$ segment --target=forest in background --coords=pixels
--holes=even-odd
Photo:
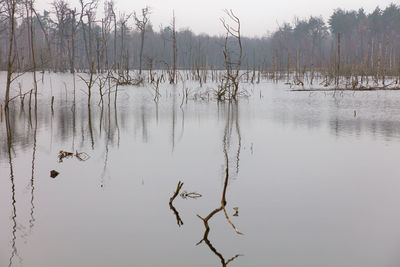
[[[92,67],[100,72],[113,68],[134,69],[165,69],[175,64],[177,69],[224,69],[225,63],[223,52],[225,36],[212,36],[204,34],[195,34],[188,28],[176,29],[175,17],[171,10],[171,20],[157,29],[151,22],[152,13],[150,8],[146,7],[131,13],[118,11],[113,1],[106,1],[103,7],[98,0],[80,0],[80,6],[74,7],[64,0],[56,0],[44,11],[35,10],[33,1],[0,0],[0,69],[7,70],[7,58],[9,47],[11,9],[15,5],[13,49],[13,68],[15,72],[33,70],[32,50],[36,57],[35,61],[37,69],[64,72],[84,71]],[[306,19],[295,19],[293,23],[285,23],[269,35],[259,38],[250,38],[242,36],[243,56],[240,69],[253,69],[275,71],[324,71],[360,73],[364,75],[380,74],[385,75],[400,75],[400,5],[392,4],[383,9],[377,7],[372,13],[366,13],[362,8],[357,11],[336,9],[326,22],[320,17],[312,16]]]

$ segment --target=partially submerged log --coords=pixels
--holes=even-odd
[[[59,174],[59,172],[55,170],[51,170],[50,173],[50,177],[52,178],[56,178]]]

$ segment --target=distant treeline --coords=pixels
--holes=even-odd
[[[224,69],[223,49],[225,36],[196,35],[188,29],[174,30],[173,16],[171,11],[171,21],[165,23],[170,26],[155,29],[151,22],[151,8],[147,14],[148,23],[139,23],[145,22],[142,12],[137,13],[118,12],[113,1],[106,1],[102,8],[97,0],[80,0],[80,6],[74,8],[65,0],[55,0],[47,11],[40,12],[35,10],[33,1],[0,0],[0,69],[6,71],[10,28],[10,3],[16,3],[17,7],[15,18],[13,67],[15,71],[26,71],[32,68],[32,39],[37,70],[49,70],[63,72],[88,70],[93,63],[98,71],[114,68],[135,69],[139,68],[141,56],[143,69],[165,68],[174,65],[174,56],[179,69]],[[297,19],[292,23],[285,23],[270,35],[260,38],[250,38],[242,37],[243,51],[242,69],[258,69],[284,72],[317,70],[344,73],[348,72],[367,74],[400,75],[400,5],[392,4],[384,9],[377,8],[369,14],[362,9],[357,11],[335,10],[326,23],[321,17],[312,16],[307,19]],[[32,3],[33,12],[29,15],[27,5]],[[33,27],[33,38],[29,37],[31,23]],[[143,37],[143,50],[140,51]],[[102,16],[97,15],[103,9]]]

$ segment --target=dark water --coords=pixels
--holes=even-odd
[[[234,104],[219,104],[211,100],[191,100],[181,105],[181,86],[162,85],[160,103],[154,103],[151,88],[120,87],[116,108],[113,95],[106,99],[103,111],[99,106],[96,93],[89,113],[82,84],[77,81],[77,102],[75,114],[72,109],[72,76],[51,74],[41,83],[36,123],[34,110],[29,111],[27,98],[23,110],[17,98],[11,108],[10,121],[11,131],[8,139],[4,116],[0,126],[0,266],[240,266],[361,267],[400,266],[400,166],[398,157],[400,149],[400,96],[399,92],[315,93],[289,92],[283,84],[264,83],[245,87],[253,95]],[[197,199],[176,197],[171,208],[169,202],[180,180],[184,183],[180,192],[196,192],[203,195]],[[81,154],[84,160],[74,156],[58,160],[60,150]],[[52,169],[60,173],[55,179],[49,177]],[[21,80],[21,88],[29,88],[29,81]],[[186,84],[193,87],[192,97],[199,88],[197,84]],[[50,107],[51,95],[55,96],[54,111]],[[205,218],[209,215],[208,226],[196,215]],[[221,199],[226,201],[225,210],[221,208]],[[238,216],[234,216],[234,208],[238,207]]]

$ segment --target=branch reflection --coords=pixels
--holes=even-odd
[[[238,105],[235,101],[235,103],[229,103],[227,108],[228,110],[226,118],[226,123],[224,132],[223,143],[223,149],[225,169],[224,173],[225,177],[220,206],[213,210],[204,218],[199,215],[196,215],[204,222],[205,231],[202,239],[196,245],[200,245],[203,241],[210,249],[220,260],[223,267],[227,266],[231,262],[240,256],[242,256],[241,254],[237,254],[226,261],[223,256],[212,244],[208,237],[209,237],[210,229],[209,221],[213,216],[222,211],[224,212],[225,217],[228,222],[233,228],[238,235],[243,235],[234,224],[231,220],[226,210],[227,203],[226,194],[229,183],[230,173],[229,166],[229,162],[230,162],[228,153],[231,143],[232,128],[235,122],[236,131],[238,136],[238,147],[236,153],[236,172],[240,171],[239,170],[239,160],[241,145],[241,138],[239,125],[238,120]]]
[[[34,177],[35,173],[35,165],[37,146],[37,130],[38,126],[37,109],[37,104],[35,104],[35,110],[34,108],[35,116],[35,120],[33,138],[33,143],[32,162],[31,179],[30,183],[31,189],[31,201],[30,199],[31,206],[30,215],[29,226],[30,232],[31,232],[34,226],[35,219],[34,214],[34,208],[35,210],[34,201],[34,197],[35,183],[34,185],[35,179]]]
[[[18,254],[16,242],[17,238],[17,218],[16,199],[15,182],[14,177],[14,173],[12,155],[12,131],[10,121],[9,107],[6,107],[5,110],[6,129],[7,135],[7,145],[8,159],[10,170],[11,192],[11,196],[12,214],[11,218],[12,222],[12,228],[11,253],[8,266],[12,266],[14,257],[16,256],[19,257]]]

